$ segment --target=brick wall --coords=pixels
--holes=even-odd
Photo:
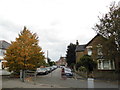
[[[84,54],[84,52],[76,52],[76,64]]]
[[[103,70],[99,71],[101,70],[97,71],[94,71],[94,78],[100,79],[111,80],[118,80],[119,78],[118,72],[116,72],[111,70],[107,70],[101,71]]]
[[[100,44],[101,44],[102,46],[103,42],[105,42],[105,39],[101,36],[97,35],[99,36],[97,36],[90,41],[87,46],[92,46],[92,58],[95,60],[97,60],[97,45]],[[87,53],[87,47],[84,52],[86,55]]]

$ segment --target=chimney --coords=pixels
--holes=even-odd
[[[78,40],[76,40],[76,44],[78,47],[79,43]]]

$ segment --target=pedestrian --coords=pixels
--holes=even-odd
[[[67,79],[65,74],[65,70],[66,69],[62,68],[61,73],[61,78],[65,80],[66,79]]]
[[[64,68],[62,68],[61,75],[64,75]]]

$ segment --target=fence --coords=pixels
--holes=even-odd
[[[27,82],[25,81],[29,82],[30,81],[35,82],[36,80],[36,75],[37,75],[36,71],[29,71],[31,70],[22,71],[21,69],[20,74],[20,80],[24,82]]]

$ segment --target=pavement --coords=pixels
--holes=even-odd
[[[116,80],[112,80],[104,79],[94,78],[94,81],[101,81],[114,83],[118,83],[120,81]],[[74,76],[74,79],[79,80],[79,79],[83,80],[87,80],[88,79],[81,76],[76,73]]]
[[[87,78],[84,78],[76,73],[74,73],[74,79],[78,80],[79,79],[83,79],[81,80],[85,79],[84,80]]]
[[[0,70],[0,90],[3,88],[66,88],[64,87],[54,85],[53,87],[53,85],[45,84],[35,83],[34,80],[29,80],[31,81],[25,80],[27,81],[23,82],[18,78],[10,78],[9,74],[10,76],[11,73],[6,70]]]
[[[64,88],[66,87],[55,86],[54,84],[54,86],[47,84],[43,84],[37,83],[32,80],[28,81],[27,80],[24,82],[23,82],[18,78],[12,78],[12,79],[8,76],[4,76],[2,77],[3,79],[2,84],[2,88]],[[11,84],[11,82],[12,82],[12,83]]]

